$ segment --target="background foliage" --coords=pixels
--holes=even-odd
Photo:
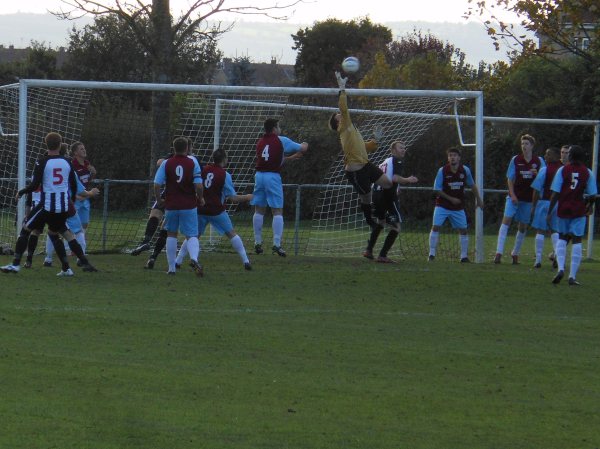
[[[551,58],[526,46],[513,52],[509,63],[479,64],[475,67],[465,62],[465,54],[451,43],[419,30],[394,39],[389,29],[366,18],[347,21],[328,19],[299,30],[293,37],[298,54],[295,67],[297,85],[311,87],[331,87],[335,85],[334,72],[343,58],[351,54],[361,58],[361,70],[349,80],[349,87],[371,88],[484,90],[485,115],[498,116],[592,119],[600,117],[600,70],[597,46],[593,45],[583,56],[574,51],[571,57]],[[150,59],[132,31],[117,14],[96,16],[93,24],[70,32],[69,61],[59,69],[56,64],[56,51],[42,43],[34,43],[26,61],[0,66],[0,80],[7,84],[19,77],[112,80],[143,82],[151,80]],[[98,168],[101,177],[146,179],[155,166],[149,151],[152,100],[145,94],[107,94],[95,100],[95,111],[86,123],[83,138],[88,145],[90,156]],[[538,139],[537,151],[540,155],[547,146],[576,143],[590,150],[593,137],[584,127],[555,127],[504,125],[486,125],[485,151],[486,167],[486,186],[505,188],[504,173],[510,157],[518,151],[518,135],[526,131]],[[305,124],[296,118],[286,125],[292,137],[309,141],[311,149],[304,160],[284,169],[284,179],[289,183],[318,183],[340,152],[339,144],[325,126]],[[180,46],[173,63],[172,82],[207,83],[212,79],[214,68],[221,56],[216,41],[206,34],[190,35],[186,44]],[[411,147],[405,165],[425,183],[429,183],[438,167],[445,162],[445,148],[458,144],[456,133],[452,126],[436,125],[432,132]],[[236,85],[251,84],[254,79],[249,57],[235,59],[230,83]],[[175,132],[179,110],[176,106],[171,113],[170,133]],[[494,217],[498,205],[492,200],[487,216]],[[574,4],[569,3],[569,11],[574,14]],[[414,208],[424,208],[421,200]],[[465,153],[464,163],[471,162]],[[530,8],[526,14],[535,14]]]

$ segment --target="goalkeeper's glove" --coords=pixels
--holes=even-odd
[[[347,80],[347,78],[343,78],[340,73],[341,72],[336,71],[335,74],[339,89],[344,91]]]
[[[373,133],[375,139],[378,143],[382,141],[384,136],[384,130],[382,126],[381,125],[377,125],[374,130]]]

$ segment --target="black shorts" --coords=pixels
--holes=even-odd
[[[40,224],[39,220],[33,220],[43,209],[41,203],[39,203],[29,211],[27,215],[24,220],[23,225],[29,229],[30,231],[37,230],[41,233],[43,229],[44,224],[41,224],[41,228],[39,228]]]
[[[50,231],[63,234],[67,229],[66,222],[69,217],[69,212],[57,213],[48,212],[42,208],[35,208],[32,212],[33,214],[31,218],[27,221],[25,225],[28,229],[33,230],[43,231],[45,225],[47,224]]]
[[[392,225],[402,222],[399,203],[397,196],[392,193],[394,192],[388,192],[381,190],[375,190],[372,197],[373,207],[373,214],[377,219],[381,220],[385,219],[388,224]]]
[[[370,162],[367,162],[360,170],[352,172],[345,171],[345,175],[349,182],[354,188],[356,192],[360,195],[368,194],[371,190],[371,185],[377,181],[383,174],[382,170]]]

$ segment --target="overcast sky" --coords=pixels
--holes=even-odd
[[[347,20],[368,15],[375,22],[388,22],[414,20],[441,22],[465,22],[463,16],[469,5],[468,0],[318,0],[306,0],[290,9],[291,15],[290,22],[299,23],[310,23],[332,17]],[[20,12],[44,13],[50,10],[57,10],[66,6],[61,0],[0,0],[0,14],[6,14]],[[288,4],[292,1],[280,0],[226,0],[225,7],[240,5],[267,6]],[[192,0],[170,0],[171,8],[174,15],[183,10],[187,9]],[[515,17],[507,14],[501,19],[513,22],[518,21]],[[245,21],[258,20],[258,16],[244,16]],[[150,4],[152,0],[142,0]],[[220,15],[219,19],[228,19]]]

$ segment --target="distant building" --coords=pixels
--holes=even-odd
[[[22,49],[18,49],[13,46],[15,45],[10,45],[6,48],[4,45],[0,45],[0,64],[5,63],[11,63],[26,60],[29,50],[28,48]]]
[[[3,45],[0,45],[0,64],[8,63],[12,63],[26,60],[32,47],[20,48],[15,48],[14,45],[10,45],[7,47]],[[56,52],[56,65],[58,69],[65,63],[68,58],[68,53],[64,47],[60,47]]]
[[[274,86],[289,87],[295,85],[295,72],[294,65],[282,64],[278,64],[276,59],[272,58],[270,63],[256,63],[250,62],[243,67],[245,81],[244,84],[255,86]],[[239,65],[245,62],[235,61],[231,58],[224,58],[219,64],[214,75],[212,84],[217,85],[234,85],[236,79],[240,74],[235,71],[240,69]]]
[[[278,64],[276,59],[272,58],[270,63],[260,63],[248,62],[244,68],[245,71],[244,84],[255,86],[276,86],[287,87],[294,86],[295,82],[295,74],[294,65],[284,64]],[[230,58],[224,58],[218,65],[213,77],[212,85],[234,85],[236,65],[241,63]],[[7,63],[12,63],[26,60],[32,47],[22,48],[16,48],[12,45],[6,46],[0,44],[0,64]],[[61,68],[68,59],[69,54],[64,47],[60,47],[56,52],[56,62],[57,68]]]
[[[572,46],[582,51],[586,51],[590,48],[593,37],[597,34],[597,30],[600,24],[595,16],[588,11],[583,13],[582,22],[577,29],[573,30],[573,24],[565,20],[562,24],[562,29],[567,32],[572,32]],[[539,48],[550,50],[549,53],[558,57],[566,57],[574,54],[571,50],[555,42],[546,35],[542,33],[537,33]]]

